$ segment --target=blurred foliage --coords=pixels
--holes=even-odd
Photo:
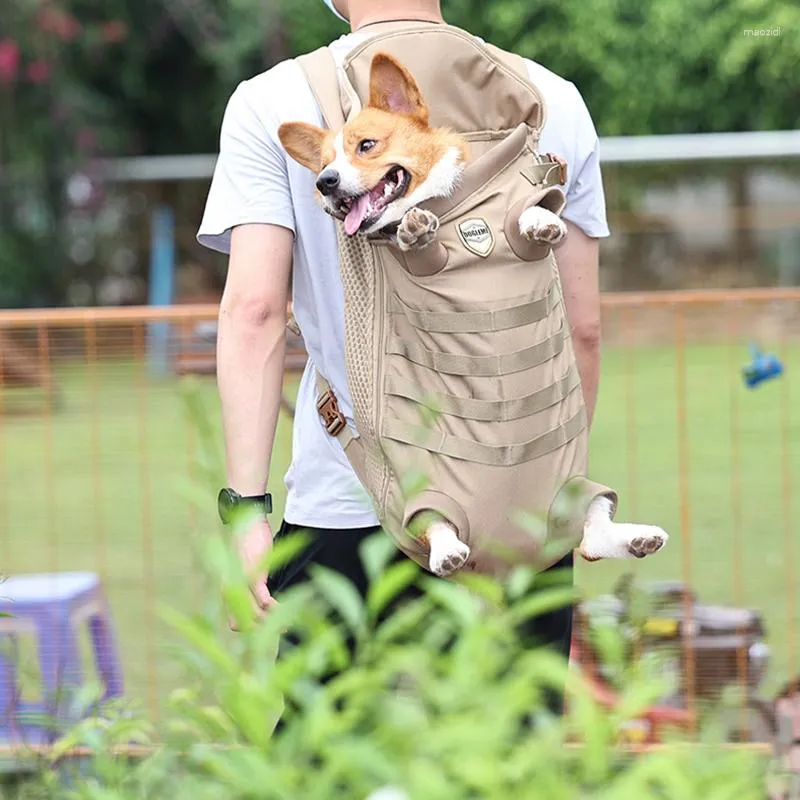
[[[98,159],[111,156],[214,152],[224,105],[237,83],[281,60],[316,47],[347,31],[319,0],[25,0],[0,0],[0,306],[102,302],[99,284],[111,258],[103,241],[75,239],[75,228],[99,227],[115,242],[123,235],[120,219],[129,211],[103,181]],[[443,0],[447,20],[497,44],[531,57],[578,85],[602,135],[777,129],[795,129],[800,122],[800,39],[797,35],[798,15],[795,0],[662,0],[656,4],[629,0]],[[748,36],[745,29],[780,30],[780,35]],[[121,281],[131,259],[119,256]]]
[[[608,669],[617,700],[611,707],[598,701],[579,664],[573,669],[560,654],[530,645],[519,629],[533,618],[578,600],[569,571],[535,572],[519,565],[502,581],[471,573],[449,581],[433,577],[409,559],[394,560],[395,547],[384,533],[365,539],[359,552],[368,584],[365,598],[343,575],[316,565],[308,581],[281,592],[268,614],[256,621],[249,581],[290,563],[310,542],[302,533],[278,536],[264,563],[246,575],[236,540],[245,533],[253,512],[212,530],[203,525],[194,539],[207,591],[189,614],[163,607],[160,614],[172,632],[170,655],[184,666],[182,684],[171,693],[169,707],[159,729],[124,698],[103,703],[101,687],[88,684],[62,697],[69,710],[49,753],[16,749],[14,768],[28,767],[31,773],[1,796],[23,800],[386,800],[492,800],[553,798],[559,800],[762,800],[769,759],[753,749],[724,747],[724,732],[714,714],[702,714],[699,734],[690,743],[671,730],[661,748],[638,753],[624,747],[645,712],[677,681],[655,662],[635,655],[631,629],[648,619],[649,607],[632,582],[625,586],[630,610],[624,625],[590,625],[594,654]],[[199,474],[181,483],[183,499],[194,507],[198,521],[207,516],[207,500],[221,468],[219,443],[194,380],[184,384],[184,405],[197,437]],[[566,714],[554,714],[550,701],[554,692],[566,698]],[[404,486],[419,486],[422,476],[409,477]],[[534,534],[538,525],[532,518],[523,527]]]
[[[0,57],[4,129],[13,149],[7,143],[4,163],[98,150],[110,155],[213,152],[224,102],[237,83],[280,60],[316,47],[347,30],[318,0],[112,0],[99,4],[87,0],[0,0],[0,16],[4,21]],[[796,128],[800,123],[800,39],[797,35],[798,13],[794,0],[666,0],[650,4],[632,0],[443,0],[447,19],[497,44],[534,59],[579,85],[602,135]],[[778,36],[749,36],[745,28],[780,29]],[[16,70],[9,51],[15,45],[18,49]]]
[[[532,3],[504,0],[483,3],[478,0],[452,0],[446,3],[451,21],[471,28],[494,43],[534,59],[576,83],[585,98],[601,136],[797,128],[799,123],[800,39],[797,35],[798,13],[794,0],[662,0],[656,3],[643,3],[638,0],[542,0]],[[781,29],[779,36],[746,36],[748,28]]]
[[[308,581],[281,592],[270,612],[256,622],[248,579],[290,563],[309,543],[301,533],[277,537],[264,565],[245,575],[237,541],[253,516],[242,515],[229,528],[197,531],[198,561],[207,585],[204,601],[187,614],[163,607],[160,614],[173,633],[171,655],[184,665],[184,682],[172,692],[164,724],[155,730],[142,713],[122,699],[103,704],[101,688],[87,685],[70,697],[73,723],[60,727],[52,752],[34,754],[21,748],[13,755],[33,773],[2,796],[24,800],[360,800],[492,800],[553,798],[559,800],[762,800],[769,759],[760,752],[723,746],[724,734],[713,714],[701,716],[700,732],[691,743],[670,731],[662,748],[636,753],[623,746],[643,714],[675,681],[652,661],[634,656],[629,627],[648,618],[648,607],[629,584],[631,614],[624,626],[593,625],[593,651],[612,673],[608,679],[618,698],[612,706],[598,702],[579,665],[572,669],[562,655],[530,645],[518,632],[529,620],[577,600],[569,572],[536,573],[521,565],[502,581],[474,574],[449,582],[425,573],[411,559],[394,560],[395,547],[382,532],[364,540],[359,554],[368,580],[366,598],[342,575],[317,565]],[[186,410],[195,426],[201,469],[197,477],[181,485],[199,520],[206,516],[209,487],[216,485],[220,451],[194,380],[185,385]],[[554,692],[566,696],[566,714],[555,715],[549,702]],[[131,759],[131,745],[145,749]]]
[[[203,550],[210,586],[222,586],[221,599],[191,617],[166,609],[163,616],[175,632],[175,653],[186,666],[185,684],[173,692],[165,733],[157,736],[141,715],[114,703],[63,733],[49,758],[31,761],[37,777],[18,786],[15,796],[27,800],[135,800],[170,797],[176,800],[380,800],[504,800],[508,797],[627,800],[762,800],[768,759],[747,749],[724,749],[713,726],[704,730],[699,744],[667,743],[664,748],[634,755],[620,747],[626,727],[663,692],[663,681],[637,662],[624,665],[619,637],[609,630],[599,643],[604,656],[619,663],[619,704],[611,710],[596,703],[588,686],[561,658],[544,650],[524,650],[515,629],[522,622],[570,600],[571,590],[555,585],[529,593],[530,577],[518,572],[506,583],[472,580],[469,591],[455,583],[422,576],[411,560],[388,565],[393,545],[379,533],[365,543],[362,557],[371,581],[366,602],[342,575],[319,568],[309,584],[288,590],[262,623],[253,625],[251,598],[231,536],[206,537]],[[567,686],[569,714],[556,718],[546,707],[546,696]],[[288,538],[277,540],[270,562],[283,564],[303,544]],[[130,744],[151,746],[153,754],[132,761],[124,753]],[[386,608],[414,583],[421,591],[385,615]],[[240,634],[226,631],[229,614],[239,622]],[[64,758],[79,749],[88,754],[79,760]],[[84,703],[93,704],[99,695],[85,692]]]

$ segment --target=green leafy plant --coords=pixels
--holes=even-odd
[[[388,566],[389,551],[382,536],[368,543],[362,556],[373,581],[365,602],[340,575],[318,569],[309,584],[286,592],[264,622],[253,624],[248,590],[229,540],[213,535],[206,540],[203,561],[211,582],[224,586],[214,613],[189,617],[167,609],[163,614],[183,644],[181,656],[186,668],[186,684],[172,694],[167,732],[151,755],[137,760],[121,755],[121,744],[155,742],[151,728],[134,717],[87,718],[60,740],[39,785],[48,788],[50,797],[74,800],[128,800],[145,797],[302,799],[363,798],[390,786],[410,800],[528,797],[533,798],[762,798],[763,766],[751,752],[676,745],[661,752],[627,755],[618,747],[620,729],[664,689],[638,669],[626,671],[618,708],[612,714],[597,705],[583,681],[549,651],[522,651],[515,630],[524,619],[570,600],[572,590],[559,584],[530,593],[536,578],[521,571],[503,584],[479,579],[467,587],[422,576],[411,561]],[[69,783],[56,768],[78,746],[93,754]],[[546,693],[567,683],[569,712],[562,720],[546,710]],[[271,561],[292,558],[303,538],[278,542]],[[419,595],[386,613],[393,601],[412,583],[421,589]],[[242,631],[233,635],[224,622],[233,614]]]
[[[517,630],[528,619],[576,600],[574,588],[556,574],[517,569],[504,582],[473,575],[459,583],[427,577],[412,561],[391,562],[393,546],[381,533],[365,542],[361,556],[370,585],[364,599],[342,575],[318,567],[307,584],[287,590],[263,620],[255,621],[249,586],[237,554],[236,541],[248,519],[240,517],[230,530],[200,536],[198,564],[207,577],[209,600],[201,612],[189,615],[167,608],[161,612],[180,644],[175,653],[184,666],[184,684],[172,693],[166,725],[157,733],[141,715],[113,705],[66,731],[22,797],[58,800],[224,800],[505,800],[510,797],[621,800],[752,800],[763,798],[765,762],[757,752],[719,748],[711,732],[703,732],[701,744],[676,742],[658,751],[631,753],[619,746],[626,726],[661,695],[665,687],[645,663],[630,658],[629,643],[611,628],[600,629],[594,642],[603,660],[613,667],[619,700],[611,711],[598,704],[583,678],[549,650],[523,648]],[[295,557],[307,542],[300,534],[278,539],[264,566],[271,571]],[[205,480],[214,481],[214,436],[200,426]],[[548,701],[566,686],[567,714],[557,717]],[[199,419],[205,413],[188,386],[188,411]],[[240,631],[229,631],[231,617]],[[130,746],[146,748],[136,756]]]

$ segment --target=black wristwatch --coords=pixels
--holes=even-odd
[[[223,524],[228,524],[231,520],[233,513],[237,508],[252,506],[256,507],[266,515],[272,513],[272,496],[268,492],[262,495],[252,496],[242,496],[234,490],[230,488],[223,488],[218,495],[218,512]]]

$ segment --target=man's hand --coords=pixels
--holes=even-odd
[[[263,567],[264,561],[272,546],[273,539],[271,529],[266,519],[258,519],[249,523],[238,539],[238,549],[243,568],[249,582],[254,602],[254,612],[257,618],[262,617],[277,601],[271,596],[267,584],[267,575]],[[232,630],[239,630],[235,621],[232,617],[229,621]]]

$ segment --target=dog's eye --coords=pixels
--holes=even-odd
[[[359,154],[363,154],[368,152],[376,146],[376,141],[367,139],[360,142],[357,149]]]

